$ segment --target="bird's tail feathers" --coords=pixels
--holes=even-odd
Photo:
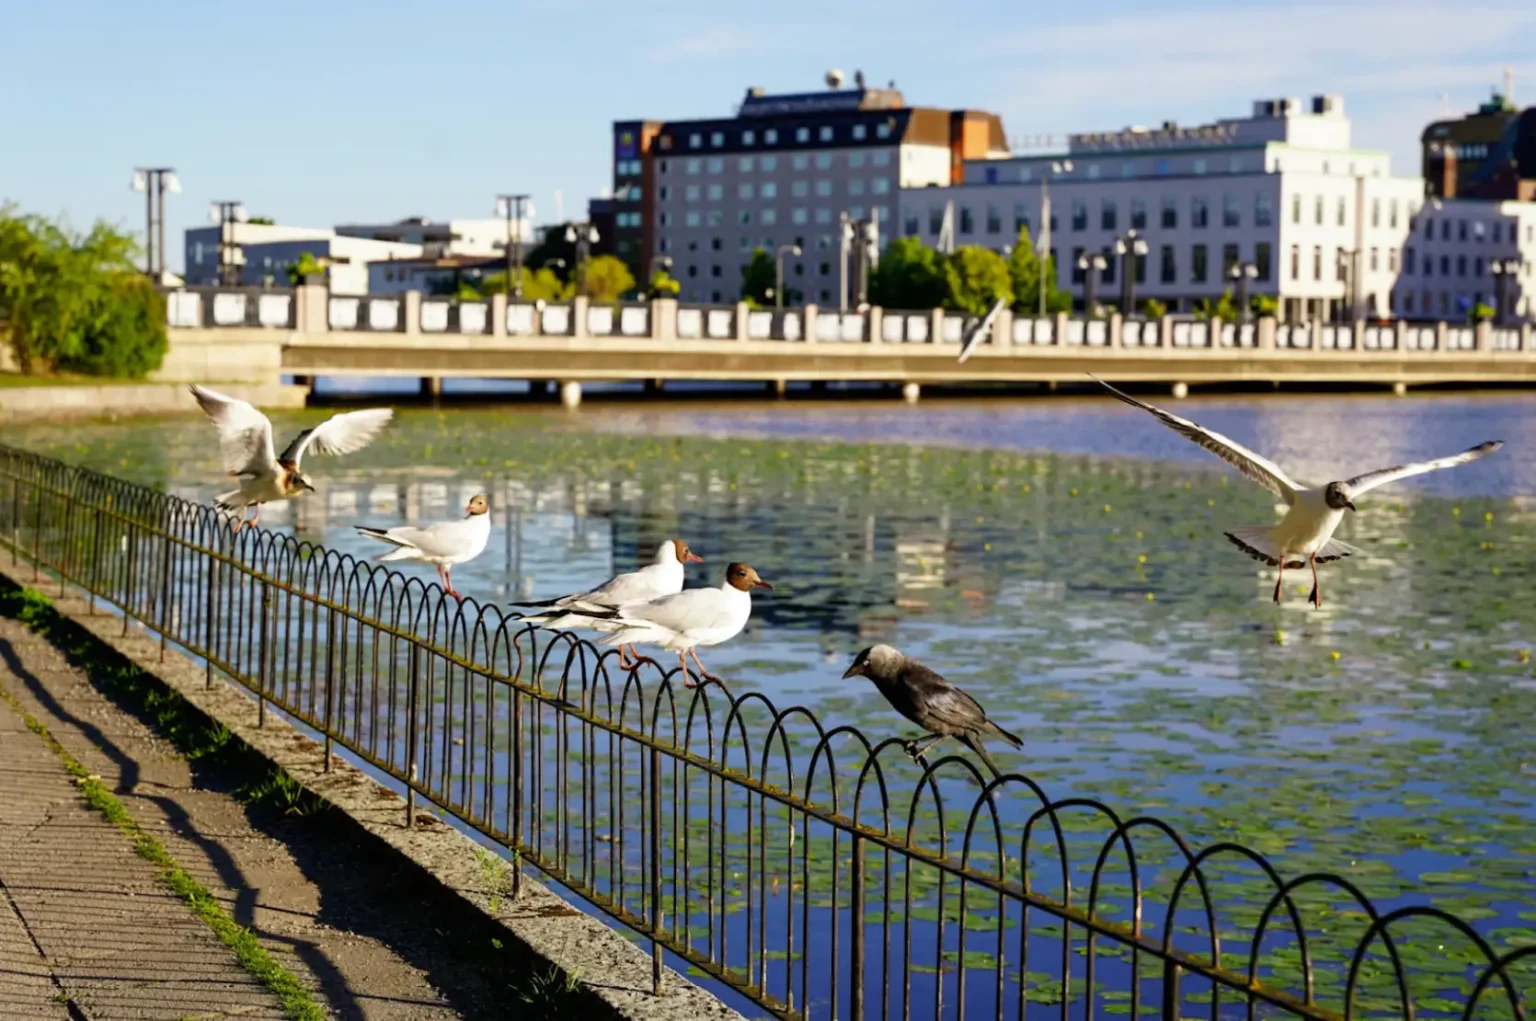
[[[415,559],[418,552],[415,547],[401,545],[371,559],[377,562],[392,562]]]
[[[603,632],[611,631],[620,626],[614,618],[576,611],[569,608],[561,608],[554,611],[526,616],[522,618],[523,622],[537,625],[548,629],[563,630],[578,628]]]
[[[215,498],[215,504],[220,510],[231,511],[242,510],[248,505],[244,499],[242,490],[238,489],[220,495]]]
[[[375,527],[354,525],[355,530],[368,537],[377,540],[392,543],[398,546],[406,546],[410,544],[390,534],[389,530]]]
[[[1022,739],[1016,735],[1002,728],[992,721],[988,720],[986,723],[985,731],[1006,741],[1016,748],[1022,748],[1024,743]]]
[[[1331,538],[1318,551],[1316,558],[1319,563],[1326,563],[1364,552],[1360,549],[1340,540]]]
[[[957,734],[958,739],[973,751],[986,765],[995,777],[1001,777],[1001,772],[985,749],[983,742],[974,734],[970,733]]]
[[[1225,532],[1226,538],[1254,559],[1272,566],[1277,566],[1280,562],[1280,544],[1274,536],[1274,529],[1269,526],[1233,528]],[[1286,567],[1303,567],[1303,562],[1292,554],[1287,560]]]

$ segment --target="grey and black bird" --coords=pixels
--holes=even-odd
[[[970,695],[953,685],[937,672],[890,646],[881,644],[867,648],[859,653],[842,677],[864,676],[871,680],[886,699],[900,714],[934,736],[922,741],[908,741],[906,747],[908,754],[920,761],[924,751],[946,737],[956,738],[977,754],[997,776],[1001,773],[984,748],[981,738],[998,736],[1016,747],[1023,747],[1023,740],[988,719],[984,709]]]

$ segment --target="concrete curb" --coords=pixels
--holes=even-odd
[[[85,599],[57,595],[57,587],[47,583],[44,591],[58,612],[182,697],[194,708],[223,725],[238,739],[348,817],[360,829],[416,867],[505,931],[508,948],[534,962],[543,961],[580,982],[579,999],[615,1017],[643,1021],[742,1021],[742,1016],[671,968],[665,971],[661,996],[651,993],[652,963],[649,951],[563,900],[525,874],[518,900],[489,891],[480,861],[485,850],[467,836],[418,807],[416,830],[405,830],[405,799],[334,754],[330,772],[323,771],[324,748],[271,712],[259,728],[257,702],[240,687],[220,681],[207,688],[204,669],[171,648],[161,661],[159,637],[133,626],[124,637],[121,617],[91,612]],[[22,585],[29,583],[10,576],[14,568],[0,575]]]

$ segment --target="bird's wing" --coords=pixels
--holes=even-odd
[[[1427,461],[1415,462],[1367,472],[1348,480],[1346,484],[1354,495],[1406,478],[1475,461],[1494,453],[1503,446],[1503,441],[1488,441],[1458,454]]]
[[[1007,299],[999,298],[985,316],[980,319],[970,327],[962,337],[961,350],[957,358],[957,363],[964,363],[970,356],[973,350],[983,338],[990,335],[993,325],[1001,311],[1007,305]]]
[[[372,442],[393,417],[393,409],[366,409],[336,415],[317,426],[302,432],[287,447],[279,460],[296,468],[300,466],[303,456],[310,451],[320,455],[331,455],[352,453]]]
[[[699,629],[708,629],[726,626],[731,622],[732,613],[722,598],[723,594],[719,589],[702,588],[687,590],[623,608],[619,612],[619,619],[625,624],[640,626],[652,625],[677,633]]]
[[[1223,435],[1162,409],[1134,398],[1089,373],[1089,375],[1122,401],[1152,414],[1170,428],[1229,463],[1245,476],[1273,491],[1289,504],[1294,502],[1296,490],[1302,487],[1271,461]]]
[[[594,602],[599,605],[618,607],[627,603],[644,602],[658,597],[657,588],[653,581],[653,576],[642,570],[618,575],[596,588],[578,597],[581,601]]]
[[[269,475],[275,473],[277,465],[273,444],[271,423],[264,414],[247,402],[193,384],[188,388],[218,430],[223,469],[232,475]]]

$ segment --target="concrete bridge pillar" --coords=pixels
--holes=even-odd
[[[415,335],[420,333],[422,292],[415,290],[407,290],[404,295],[402,305],[402,332],[409,335]]]
[[[1264,316],[1257,319],[1256,330],[1256,345],[1259,350],[1275,351],[1275,345],[1277,330],[1277,318],[1270,316]]]
[[[907,382],[902,387],[902,395],[904,402],[910,405],[914,405],[919,402],[921,394],[921,388],[920,384],[913,382]]]
[[[420,377],[418,385],[418,394],[423,397],[427,397],[436,400],[442,396],[442,385],[443,381],[441,377]]]
[[[1187,398],[1188,394],[1188,385],[1184,382],[1180,381],[1174,383],[1172,387],[1172,395],[1174,399],[1181,400]]]
[[[491,295],[490,315],[491,321],[490,325],[491,333],[494,337],[503,337],[506,333],[508,295],[504,292]]]
[[[582,401],[582,388],[580,382],[567,380],[560,383],[560,397],[562,406],[568,410],[578,409]]]

